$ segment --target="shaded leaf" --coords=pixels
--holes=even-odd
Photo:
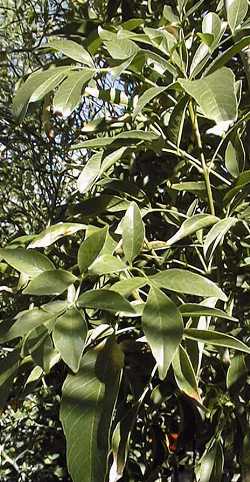
[[[225,348],[230,348],[244,352],[250,354],[250,347],[249,347],[241,341],[230,335],[211,330],[202,330],[187,328],[185,331],[185,336],[191,339],[196,340],[216,346],[221,346]]]
[[[244,355],[240,354],[236,354],[231,360],[229,368],[228,368],[226,381],[228,390],[229,389],[234,389],[238,390],[240,385],[245,382],[246,377],[248,372],[245,361],[245,359]]]
[[[7,356],[1,359],[0,370],[0,407],[4,407],[9,395],[10,390],[12,386],[14,377],[18,368],[19,363],[20,359],[20,349],[15,349],[7,354]]]
[[[57,313],[51,313],[44,310],[40,308],[34,308],[21,313],[10,327],[5,333],[1,334],[1,341],[7,341],[19,337],[24,337],[28,332],[41,325],[47,322],[54,319]]]
[[[78,253],[78,265],[81,273],[86,271],[96,258],[99,254],[103,247],[105,243],[107,234],[107,226],[101,229],[100,229],[92,234],[86,238],[80,246]]]
[[[124,217],[122,225],[122,234],[123,248],[126,260],[131,264],[134,259],[138,256],[141,250],[144,240],[145,234],[145,230],[144,225],[139,207],[135,202],[132,202],[129,207]]]
[[[17,91],[14,97],[12,108],[13,114],[17,117],[22,117],[26,112],[27,107],[30,100],[31,96],[40,85],[55,75],[55,72],[60,73],[64,72],[66,69],[65,65],[64,67],[60,67],[54,68],[44,71],[37,71],[31,74],[25,82],[21,86]],[[71,69],[68,67],[67,72]]]
[[[177,385],[178,385],[179,389],[183,392],[188,396],[200,402],[201,402],[200,395],[199,396],[198,386],[194,371],[188,354],[184,348],[180,345],[173,359],[172,364]]]
[[[129,302],[118,293],[111,290],[99,289],[92,289],[94,290],[87,291],[81,294],[78,300],[77,304],[81,307],[92,308],[114,312],[118,312],[135,313],[135,311]]]
[[[169,122],[168,125],[168,133],[169,139],[179,147],[180,145],[184,124],[186,112],[189,100],[188,96],[182,96],[175,106],[174,107],[170,116]]]
[[[103,159],[101,167],[100,175],[107,171],[108,170],[117,162],[122,158],[124,153],[127,151],[127,147],[122,147],[110,154]]]
[[[64,314],[57,318],[53,332],[53,341],[63,360],[73,372],[77,372],[79,368],[88,330],[84,316],[76,308],[72,307],[67,310]]]
[[[183,317],[192,317],[194,318],[202,316],[211,316],[226,319],[228,319],[232,321],[237,321],[237,319],[229,315],[225,312],[217,308],[201,305],[203,304],[191,304],[187,303],[179,306],[179,309]]]
[[[206,73],[211,73],[222,67],[228,63],[231,59],[232,58],[240,52],[246,47],[250,44],[250,36],[245,36],[230,47],[226,50],[222,51],[210,64],[206,70]]]
[[[245,161],[245,153],[243,145],[238,131],[237,130],[228,142],[225,154],[225,165],[228,171],[232,176],[232,177],[237,178],[244,169]]]
[[[51,338],[46,327],[41,326],[31,331],[28,337],[25,341],[25,346],[27,347],[32,358],[35,363],[42,368],[45,373],[49,373],[52,367],[59,361],[60,357],[58,353],[54,348]]]
[[[143,313],[142,324],[146,339],[151,349],[158,366],[159,376],[163,380],[166,376],[176,351],[181,341],[183,332],[183,323],[181,315],[178,309],[171,299],[157,288],[151,288]]]
[[[67,443],[67,462],[69,472],[74,482],[103,482],[106,472],[109,447],[109,436],[113,413],[118,392],[123,362],[123,355],[118,345],[110,340],[100,352],[92,350],[84,355],[78,373],[74,375],[68,375],[62,389],[62,398],[60,416]],[[77,427],[77,430],[72,430],[72,427]]]

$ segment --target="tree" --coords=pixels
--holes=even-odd
[[[60,415],[67,443],[67,463],[73,482],[144,480],[149,481],[182,477],[203,482],[249,479],[249,418],[247,373],[249,369],[249,155],[247,147],[249,110],[247,77],[248,63],[241,64],[241,52],[249,46],[247,1],[211,2],[211,12],[202,4],[181,0],[165,6],[160,2],[132,2],[127,20],[124,2],[83,2],[76,6],[75,15],[86,15],[85,30],[73,36],[61,30],[44,45],[39,55],[44,67],[31,74],[20,87],[14,99],[13,110],[16,118],[21,118],[35,101],[50,108],[52,124],[60,118],[69,120],[78,107],[87,113],[98,105],[99,115],[67,145],[66,151],[79,174],[74,187],[63,201],[63,216],[40,233],[19,238],[0,250],[0,254],[13,279],[10,289],[18,290],[24,310],[12,319],[4,319],[0,326],[1,342],[12,344],[2,372],[2,392],[6,401],[7,389],[29,361],[41,380],[57,367],[68,372],[62,391]],[[13,275],[20,272],[17,289]],[[99,16],[106,24],[97,29]]]

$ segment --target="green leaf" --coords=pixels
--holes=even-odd
[[[217,449],[215,457],[214,465],[211,480],[210,478],[210,482],[219,482],[222,480],[224,463],[224,455],[222,446],[220,442],[218,442],[217,445]]]
[[[177,385],[178,385],[179,389],[183,392],[189,397],[201,402],[197,382],[193,368],[188,354],[184,348],[180,345],[173,359],[172,364]]]
[[[97,257],[102,249],[105,243],[107,234],[107,226],[103,227],[105,228],[100,229],[92,234],[86,238],[80,246],[78,253],[78,265],[81,273],[86,272],[89,267]]]
[[[156,72],[159,74],[159,72],[162,76],[166,71],[169,72],[174,79],[176,78],[178,74],[176,69],[172,62],[168,61],[163,57],[150,50],[141,49],[140,51],[140,55],[142,59],[143,63],[145,66],[145,62]],[[175,58],[179,59],[179,55],[175,55]]]
[[[218,318],[227,319],[233,321],[237,321],[237,319],[229,315],[225,312],[217,308],[209,307],[200,304],[196,304],[186,303],[188,304],[183,304],[179,306],[179,309],[183,317],[191,317],[196,318],[202,316],[210,316]]]
[[[217,123],[225,121],[232,121],[236,119],[237,115],[237,104],[235,84],[235,78],[233,73],[230,69],[223,67],[215,72],[199,80],[194,80],[178,79],[178,81],[181,86],[199,105],[204,115],[209,119],[213,120]]]
[[[151,87],[144,92],[138,100],[138,101],[133,113],[133,119],[135,119],[141,112],[146,105],[157,96],[159,95],[167,89],[167,87]]]
[[[136,422],[136,418],[141,404],[137,402],[132,408],[128,409],[121,421],[118,422],[113,432],[112,439],[112,447],[113,463],[110,470],[110,481],[114,481],[116,482],[121,479],[125,468],[129,451],[129,444],[131,436],[132,431]]]
[[[86,65],[90,67],[94,67],[94,64],[92,59],[90,55],[87,51],[87,50],[77,43],[71,40],[62,39],[59,39],[55,40],[49,40],[49,42],[48,46],[54,49],[55,50],[60,51],[68,57],[78,62]]]
[[[182,239],[195,233],[201,229],[202,229],[210,225],[217,223],[219,219],[215,216],[207,214],[197,214],[185,220],[175,235],[170,238],[167,242],[167,246],[172,246],[170,245],[174,244]]]
[[[231,201],[236,194],[238,194],[238,192],[242,191],[242,189],[250,183],[250,170],[247,170],[240,174],[240,175],[234,187],[228,191],[224,197],[224,200],[225,204],[226,204]]]
[[[224,28],[220,18],[217,14],[213,12],[208,12],[204,17],[202,23],[202,32],[201,37],[204,43],[206,38],[205,36],[209,35],[209,43],[201,44],[196,51],[192,61],[190,69],[190,73],[193,77],[197,76],[206,64],[210,57],[212,53],[218,45],[225,28]]]
[[[210,330],[202,330],[187,328],[185,331],[185,337],[205,343],[216,346],[221,346],[225,348],[230,348],[244,352],[250,354],[250,348],[241,341],[230,335]]]
[[[226,14],[227,12],[227,18],[230,28],[234,34],[235,31],[240,25],[243,21],[248,11],[248,0],[225,0]]]
[[[49,373],[52,367],[59,361],[60,357],[58,353],[54,348],[51,338],[48,331],[46,327],[41,326],[32,330],[25,341],[25,345],[28,349],[31,356],[35,364],[41,367],[45,373]]]
[[[199,296],[208,298],[209,297],[215,297],[222,300],[226,301],[227,297],[217,285],[210,280],[200,275],[184,269],[173,268],[158,273],[150,277],[151,282],[157,285],[158,287],[166,289],[171,291]]]
[[[210,442],[208,447],[203,454],[200,461],[200,466],[199,470],[198,477],[199,482],[220,482],[222,477],[224,462],[224,456],[222,448],[220,441],[219,441],[214,438]]]
[[[216,248],[220,243],[223,239],[224,237],[227,233],[236,223],[238,221],[237,218],[229,218],[231,217],[220,220],[216,223],[211,229],[207,235],[204,244],[204,253],[206,257],[209,253],[210,258],[211,257]]]
[[[104,158],[102,162],[101,167],[100,175],[107,171],[112,167],[122,158],[124,153],[127,151],[127,147],[122,147],[117,150],[116,150]]]
[[[55,75],[55,72],[60,73],[65,72],[66,68],[67,67],[60,67],[54,68],[44,71],[39,71],[32,73],[16,92],[13,102],[12,109],[13,114],[17,117],[23,117],[25,114],[31,96],[36,90],[42,84],[49,79]],[[70,68],[68,67],[67,71],[70,71]]]
[[[206,190],[206,186],[204,181],[196,181],[194,182],[190,181],[186,181],[188,182],[183,182],[176,184],[172,184],[170,188],[179,191],[184,191],[193,192],[204,191]]]
[[[179,148],[183,131],[184,124],[186,113],[187,108],[189,100],[188,96],[184,95],[180,99],[174,107],[170,116],[170,117],[168,125],[168,135],[170,140]]]
[[[85,141],[72,147],[71,150],[79,149],[96,148],[100,147],[101,148],[110,145],[114,143],[120,144],[124,143],[128,144],[141,141],[150,142],[150,143],[159,139],[159,135],[152,131],[146,131],[148,132],[137,130],[132,130],[123,132],[115,136],[109,137],[101,137]]]
[[[64,314],[58,317],[53,331],[53,341],[63,360],[73,372],[77,372],[79,368],[88,330],[85,319],[77,308],[71,307]]]
[[[55,73],[37,87],[30,97],[29,102],[34,102],[42,100],[47,94],[53,90],[64,80],[68,73],[69,69],[65,68],[65,72],[57,72],[57,69],[55,69]]]
[[[226,149],[225,156],[225,165],[228,171],[233,178],[238,178],[240,174],[243,170],[245,165],[245,154],[244,147],[242,142],[238,131],[236,131],[229,141]]]
[[[134,259],[138,256],[144,243],[145,231],[144,225],[139,207],[135,202],[132,202],[129,207],[124,217],[122,225],[122,234],[123,248],[126,260],[131,264]]]
[[[79,296],[77,304],[81,307],[92,308],[100,310],[105,310],[113,312],[122,312],[134,314],[135,310],[129,302],[119,294],[111,290],[101,289],[93,289],[85,292]]]
[[[157,288],[151,288],[148,297],[143,313],[142,324],[146,339],[151,349],[158,366],[159,376],[163,380],[166,376],[176,351],[182,339],[183,331],[183,323],[181,315],[178,309],[171,299]]]
[[[45,271],[31,280],[27,287],[23,290],[23,294],[35,295],[39,296],[54,295],[59,295],[63,293],[67,288],[77,280],[77,277],[71,273],[67,271],[59,269],[55,269],[57,270]]]
[[[114,41],[108,41],[104,43],[105,46],[109,53],[113,59],[124,60],[130,58],[134,56],[138,53],[139,49],[139,48],[132,40],[126,39],[118,39],[118,38]]]
[[[78,105],[81,100],[81,95],[83,87],[93,76],[93,70],[87,70],[76,72],[70,73],[66,80],[62,82],[55,95],[53,101],[53,108],[54,112],[60,114],[66,119],[74,110]]]
[[[128,268],[127,267],[124,262],[117,258],[118,257],[113,256],[110,254],[103,254],[99,256],[98,256],[93,263],[89,266],[89,270],[91,273],[100,275],[114,273],[126,270]]]
[[[82,224],[74,223],[58,223],[58,224],[51,226],[43,231],[38,235],[35,238],[29,245],[28,248],[36,248],[45,247],[49,246],[58,240],[63,237],[72,235],[80,230],[85,230],[86,226]]]
[[[231,390],[239,390],[239,387],[245,382],[248,371],[246,366],[245,359],[244,355],[240,354],[236,354],[231,360],[230,365],[227,372],[227,376],[226,380],[227,388]]]
[[[6,357],[1,358],[0,370],[0,408],[4,407],[9,395],[10,390],[13,385],[13,380],[19,365],[20,357],[20,350],[16,349],[8,353]]]
[[[20,272],[32,278],[36,276],[44,271],[51,270],[55,269],[54,265],[46,256],[38,252],[25,249],[20,247],[14,249],[0,248],[0,255],[7,263]]]
[[[77,184],[79,192],[83,194],[87,192],[93,185],[99,176],[101,167],[101,162],[103,154],[103,151],[99,152],[101,153],[97,153],[92,156],[87,162],[77,181]]]
[[[92,350],[84,355],[78,373],[74,375],[68,375],[62,389],[62,398],[60,416],[67,443],[67,462],[69,472],[74,482],[103,482],[107,467],[107,459],[109,451],[109,437],[114,409],[118,393],[123,363],[123,355],[118,345],[111,339],[100,352]]]
[[[216,443],[212,443],[208,449],[206,450],[202,456],[200,463],[200,473],[199,482],[211,482],[211,478],[215,462],[216,455],[217,451],[217,445]]]
[[[133,291],[144,286],[144,285],[148,283],[147,279],[142,277],[133,277],[135,278],[130,278],[121,280],[112,285],[112,290],[115,291],[123,296],[127,296]]]
[[[47,312],[40,308],[33,308],[33,309],[20,313],[10,328],[0,335],[1,341],[8,341],[19,337],[23,337],[30,331],[51,320],[55,319],[56,315],[55,313]]]
[[[250,44],[250,36],[245,36],[247,37],[244,37],[238,41],[233,45],[226,50],[222,51],[214,60],[208,67],[206,70],[206,74],[211,73],[219,69],[224,66],[228,62],[236,55],[239,53],[246,47]]]

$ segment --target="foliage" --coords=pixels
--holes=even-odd
[[[63,216],[58,224],[53,217],[42,232],[27,232],[1,249],[2,269],[9,275],[6,289],[16,302],[15,316],[5,317],[0,325],[0,341],[8,349],[0,374],[0,398],[4,406],[12,380],[19,380],[25,362],[32,364],[30,377],[39,384],[60,366],[69,372],[62,388],[60,416],[67,443],[67,463],[73,482],[164,480],[173,477],[208,482],[249,479],[249,385],[247,377],[249,369],[249,191],[250,177],[248,144],[249,130],[249,65],[244,56],[250,44],[247,1],[211,2],[209,13],[203,1],[195,3],[179,0],[166,6],[159,2],[132,2],[133,18],[124,19],[124,2],[76,2],[75,15],[84,15],[91,32],[72,36],[60,31],[38,50],[43,66],[28,76],[16,92],[11,110],[18,120],[26,119],[35,102],[51,111],[51,123],[74,118],[74,112],[99,104],[99,116],[64,147],[77,172],[69,196],[65,193]],[[63,143],[59,131],[58,144]]]

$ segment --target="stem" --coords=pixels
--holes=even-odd
[[[193,108],[192,102],[190,102],[189,107],[189,111],[192,124],[194,133],[199,151],[200,153],[200,157],[203,173],[204,178],[206,186],[207,193],[209,206],[211,214],[215,216],[215,212],[212,192],[209,174],[209,171],[206,162],[203,150],[201,137],[198,124],[197,115]]]

